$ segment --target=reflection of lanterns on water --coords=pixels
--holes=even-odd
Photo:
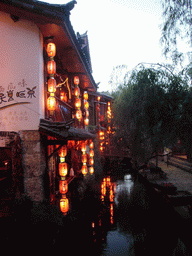
[[[113,224],[113,203],[111,203],[110,208],[110,213],[111,217],[110,218],[111,224]]]
[[[66,194],[68,191],[68,184],[66,180],[60,180],[59,183],[59,190],[61,194]]]
[[[109,197],[110,202],[113,202],[114,200],[113,190],[113,186],[111,184],[110,188],[110,192]]]
[[[69,199],[64,196],[60,199],[60,209],[62,213],[67,214],[67,213],[69,209]]]
[[[107,177],[106,182],[107,182],[107,186],[110,186],[111,185],[111,181],[110,177]]]

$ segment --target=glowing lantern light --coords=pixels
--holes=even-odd
[[[91,148],[90,153],[90,157],[94,157],[94,152]]]
[[[86,125],[89,125],[89,119],[87,117],[84,121],[85,126]]]
[[[68,184],[66,180],[60,180],[59,183],[59,190],[61,194],[66,194],[68,191]]]
[[[110,186],[111,185],[111,181],[110,177],[107,177],[106,183],[107,181],[107,186]]]
[[[65,198],[60,199],[60,209],[62,213],[66,214],[68,212],[69,208],[69,202],[68,198],[65,197]]]
[[[80,109],[76,111],[76,118],[80,120],[82,117],[82,111]]]
[[[74,83],[75,85],[79,85],[79,78],[80,77],[76,76],[74,78]]]
[[[87,156],[88,155],[84,154],[82,156],[82,163],[86,163],[87,161]]]
[[[51,95],[47,100],[47,109],[50,111],[55,111],[56,105],[56,101],[55,97]]]
[[[80,90],[78,86],[76,86],[74,90],[74,94],[77,98],[80,94]]]
[[[81,106],[81,99],[80,98],[76,98],[75,101],[75,106],[76,108],[80,108]]]
[[[92,150],[94,146],[94,145],[93,141],[91,141],[89,146]]]
[[[47,67],[47,72],[49,75],[57,73],[56,72],[56,64],[54,60],[50,60],[49,62],[48,60]]]
[[[85,175],[87,174],[87,167],[88,166],[84,165],[82,167],[82,174]]]
[[[65,145],[61,147],[58,152],[59,157],[65,157],[67,154],[67,146]]]
[[[87,100],[88,100],[88,92],[86,90],[83,95],[84,99]]]
[[[86,152],[86,144],[87,143],[83,142],[81,148],[82,153],[83,152]]]
[[[55,57],[56,53],[56,48],[55,44],[51,42],[52,43],[48,43],[47,46],[47,50],[46,48],[48,56],[51,57]]]
[[[100,96],[98,96],[97,99],[97,101],[100,101]]]
[[[61,90],[60,93],[60,99],[65,102],[67,102],[67,93],[65,91]]]
[[[90,174],[93,174],[94,172],[94,167],[92,165],[89,169]]]
[[[88,109],[89,108],[89,104],[88,101],[85,100],[84,105],[85,109]]]
[[[59,163],[59,175],[63,177],[65,177],[67,175],[68,171],[67,163],[65,162],[61,163]]]
[[[52,76],[48,81],[48,90],[51,94],[52,93],[56,92],[56,81]]]
[[[85,112],[86,117],[88,118],[89,116],[89,111],[87,109]]]
[[[89,159],[89,164],[92,165],[94,164],[94,159],[92,158]]]

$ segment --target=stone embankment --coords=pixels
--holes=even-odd
[[[182,191],[187,191],[191,193],[192,195],[192,164],[184,160],[178,158],[172,157],[169,158],[168,164],[162,161],[160,161],[158,162],[158,166],[166,173],[168,181],[172,183],[177,187],[177,190]]]

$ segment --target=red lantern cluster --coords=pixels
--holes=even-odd
[[[76,108],[75,116],[80,122],[82,118],[81,103],[80,94],[79,81],[79,77],[77,76],[74,77],[74,83],[75,87],[74,91],[75,101],[74,105],[75,103],[75,110]]]
[[[89,109],[88,97],[88,93],[89,92],[85,91],[83,96],[84,98],[84,103],[85,113],[85,117],[84,122],[85,126],[89,125],[89,114],[88,107]]]
[[[89,147],[90,149],[89,165],[90,165],[89,169],[89,173],[92,175],[94,172],[94,166],[93,168],[94,162],[94,150],[93,152],[94,145],[93,141],[90,141]]]
[[[87,161],[86,148],[86,144],[84,141],[81,146],[82,156],[82,164],[83,162],[82,169],[81,170],[83,175],[86,175],[87,173],[87,169],[88,171],[87,166]]]
[[[56,88],[56,81],[54,77],[54,76],[56,73],[56,64],[54,60],[54,58],[56,54],[56,47],[54,43],[51,42],[47,44],[47,54],[50,59],[47,64],[47,72],[50,78],[48,80],[48,88],[49,96],[47,100],[47,108],[50,113],[51,116],[55,110],[56,104],[55,96]]]
[[[68,146],[64,145],[58,150],[58,154],[60,158],[59,169],[59,175],[60,175],[62,180],[64,180],[68,172],[68,166],[66,162],[65,163],[65,158],[67,154],[67,147]]]

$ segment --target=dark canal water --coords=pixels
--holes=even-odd
[[[101,181],[97,181],[85,178],[72,182],[69,186],[68,192],[61,200],[59,196],[58,204],[52,207],[49,202],[45,202],[39,205],[34,205],[28,200],[21,201],[14,209],[14,213],[13,217],[0,219],[1,231],[1,236],[0,243],[2,248],[10,255],[16,252],[21,255],[25,255],[29,253],[39,255],[58,255],[65,254],[69,255],[100,256],[126,255],[133,256],[147,255],[164,256],[179,256],[188,255],[183,244],[180,240],[178,236],[177,220],[174,219],[172,212],[166,210],[162,201],[153,196],[152,191],[148,190],[145,186],[133,178],[130,174],[127,174],[120,179],[110,176],[103,177]],[[78,188],[76,192],[73,187]],[[61,201],[61,211],[60,208],[60,202]]]

